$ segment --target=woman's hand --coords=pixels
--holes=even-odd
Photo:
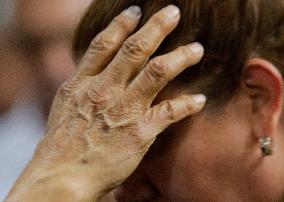
[[[124,181],[136,168],[154,141],[157,135],[170,125],[202,109],[205,103],[205,97],[201,95],[190,96],[185,94],[172,100],[168,100],[151,107],[153,101],[160,90],[186,68],[199,62],[203,54],[203,47],[197,43],[181,47],[165,55],[154,58],[148,62],[149,58],[155,51],[163,40],[177,26],[180,16],[179,10],[174,6],[169,6],[156,14],[135,34],[126,39],[135,29],[139,21],[141,14],[139,7],[131,7],[113,20],[111,24],[93,40],[86,54],[82,60],[77,73],[58,90],[47,125],[47,134],[38,146],[35,154],[32,160],[13,189],[7,201],[68,201],[92,201],[98,198]]]

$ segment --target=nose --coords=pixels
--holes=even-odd
[[[152,183],[144,176],[138,174],[138,175],[134,173],[133,175],[129,177],[126,181],[115,190],[114,195],[117,202],[135,202],[148,201],[152,199],[156,196],[157,192],[154,187]]]

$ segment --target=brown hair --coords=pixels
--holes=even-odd
[[[143,15],[139,28],[157,11],[170,4],[176,4],[181,10],[181,20],[177,28],[166,39],[155,54],[158,55],[168,52],[179,46],[192,42],[197,41],[204,45],[205,49],[205,56],[197,68],[191,68],[181,74],[178,79],[190,81],[196,80],[200,81],[200,90],[213,100],[223,102],[231,97],[238,84],[245,61],[250,57],[256,55],[267,59],[276,65],[283,74],[284,70],[284,59],[281,54],[284,50],[284,0],[108,0],[99,1],[94,0],[82,21],[77,31],[73,46],[74,56],[78,61],[87,49],[92,39],[108,25],[114,17],[133,4],[142,7]]]

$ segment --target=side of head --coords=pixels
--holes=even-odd
[[[140,27],[157,11],[169,4],[176,4],[181,10],[181,20],[175,31],[167,37],[155,55],[160,55],[170,51],[179,46],[196,41],[200,42],[205,48],[205,56],[199,64],[182,73],[161,92],[156,101],[158,101],[184,93],[206,93],[208,100],[207,108],[201,113],[185,120],[169,128],[156,142],[138,169],[124,185],[129,188],[138,186],[129,186],[129,184],[143,184],[145,190],[145,181],[149,181],[148,186],[155,190],[154,196],[145,194],[145,200],[156,196],[156,201],[281,201],[284,193],[284,162],[281,157],[284,151],[282,109],[284,60],[282,56],[284,49],[284,2],[280,0],[271,1],[259,0],[170,0],[148,1],[136,0],[128,1],[124,0],[116,1],[108,0],[104,1],[94,1],[79,28],[73,45],[75,57],[80,59],[94,36],[104,29],[116,15],[131,5],[139,5],[143,11],[143,17]],[[274,141],[274,152],[272,157],[263,157],[259,145],[259,139],[270,136]],[[122,196],[135,193],[133,189],[132,193],[125,191]]]

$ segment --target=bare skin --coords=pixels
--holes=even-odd
[[[183,46],[165,55],[157,57],[149,61],[149,57],[153,54],[163,40],[177,26],[180,16],[179,10],[174,6],[169,6],[155,14],[138,32],[129,37],[139,22],[141,12],[138,7],[131,7],[118,16],[103,32],[96,36],[82,60],[77,71],[71,79],[61,86],[57,93],[48,122],[46,135],[38,146],[33,158],[24,171],[12,189],[6,201],[80,201],[96,201],[123,182],[130,176],[137,167],[157,136],[169,126],[187,117],[200,111],[204,106],[206,98],[202,95],[182,95],[174,99],[164,101],[156,105],[151,105],[158,92],[186,68],[199,62],[203,54],[203,47],[197,43]]]

